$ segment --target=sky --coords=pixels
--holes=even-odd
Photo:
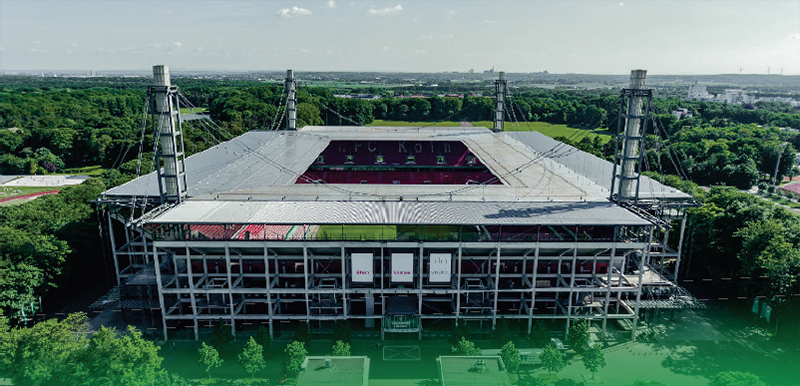
[[[787,1],[771,0],[749,1],[699,0],[690,1],[612,0],[511,1],[507,0],[396,0],[388,1],[298,0],[289,1],[269,0],[189,1],[175,0],[0,0],[0,70],[63,70],[125,70],[148,71],[153,64],[166,64],[174,71],[280,71],[291,68],[297,71],[467,72],[471,68],[478,72],[494,67],[506,72],[532,72],[606,74],[625,74],[635,68],[647,69],[649,74],[700,74],[743,73],[800,75],[800,0]]]

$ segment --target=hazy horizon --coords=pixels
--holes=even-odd
[[[626,75],[631,69],[644,68],[652,75],[702,75],[769,74],[800,75],[800,1],[734,1],[712,0],[695,1],[593,0],[545,1],[449,1],[439,0],[345,1],[327,0],[287,1],[252,0],[236,1],[132,0],[110,1],[72,0],[0,0],[0,67],[4,72],[71,71],[147,72],[153,64],[167,64],[174,72],[274,72],[291,68],[299,72],[325,72],[464,73],[473,68],[477,74],[491,68],[512,73],[549,72],[553,74]]]

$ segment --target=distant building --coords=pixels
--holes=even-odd
[[[677,117],[679,119],[690,118],[694,117],[692,111],[686,108],[679,108],[677,109],[672,111],[671,114]]]
[[[705,85],[698,84],[698,82],[693,83],[695,84],[690,85],[687,97],[688,100],[711,100],[714,96],[708,93]]]
[[[442,356],[436,359],[439,370],[441,386],[464,386],[471,385],[494,386],[511,386],[507,370],[502,360],[499,356]]]
[[[303,364],[303,369],[298,376],[296,386],[315,386],[319,385],[334,386],[368,386],[370,360],[367,356],[354,357],[356,356],[345,357],[323,356],[307,356]]]

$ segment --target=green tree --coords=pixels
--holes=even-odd
[[[506,318],[502,317],[498,319],[492,331],[491,337],[491,341],[494,346],[498,348],[502,347],[506,342],[510,341],[508,325]]]
[[[592,373],[591,379],[594,379],[596,372],[601,368],[605,367],[606,365],[604,354],[599,345],[595,345],[585,349],[582,355],[582,360],[584,367]]]
[[[154,386],[190,386],[189,382],[178,374],[163,371],[159,373],[159,374],[153,385]]]
[[[482,355],[481,349],[474,344],[474,343],[462,338],[458,343],[451,348],[452,354],[460,356],[478,356]]]
[[[235,339],[232,332],[232,328],[229,324],[225,324],[222,318],[219,318],[218,323],[214,327],[212,333],[212,337],[210,341],[211,345],[215,347],[217,350],[221,350],[227,347],[229,343]]]
[[[302,369],[302,366],[305,360],[307,353],[304,342],[294,341],[287,345],[284,351],[284,369],[287,374],[292,377],[297,376]]]
[[[78,352],[76,361],[83,384],[98,386],[113,386],[120,385],[143,386],[151,386],[158,377],[161,370],[161,363],[163,359],[158,355],[159,348],[149,341],[143,339],[142,334],[130,325],[126,332],[121,337],[117,337],[117,332],[113,329],[103,327],[92,335],[87,346]]]
[[[527,375],[522,377],[518,380],[517,386],[546,386],[546,384],[543,379],[536,377],[532,377]]]
[[[509,341],[503,346],[501,350],[500,355],[505,365],[509,371],[516,371],[519,367],[521,362],[520,353],[513,343]]]
[[[667,385],[661,382],[655,381],[644,381],[638,380],[629,386],[667,386]]]
[[[341,341],[347,343],[352,343],[352,336],[353,332],[349,320],[345,319],[336,320],[333,327],[333,335],[332,342]]]
[[[270,336],[269,331],[266,327],[260,326],[256,333],[255,339],[257,343],[263,347],[264,360],[267,357],[266,349],[272,346],[272,340]]]
[[[210,380],[210,373],[211,369],[217,368],[221,366],[224,360],[219,357],[219,352],[212,346],[207,345],[202,341],[201,346],[198,350],[197,361],[198,366],[202,367],[207,374]]]
[[[570,327],[567,335],[567,339],[573,350],[579,354],[581,354],[587,349],[590,336],[589,337],[588,327],[589,329],[588,323],[584,320],[576,320]]]
[[[546,327],[542,320],[537,320],[533,323],[530,335],[528,337],[528,342],[531,347],[542,348],[549,344],[550,336],[549,332]]]
[[[5,328],[2,336],[1,353],[3,357],[0,363],[3,367],[1,372],[16,385],[67,385],[77,383],[76,368],[74,360],[76,354],[87,346],[89,330],[88,319],[84,313],[69,314],[64,320],[50,319],[40,322],[29,328],[16,328],[12,330]],[[8,323],[4,319],[3,326]]]
[[[466,323],[466,321],[462,319],[456,319],[453,324],[451,335],[448,339],[448,343],[452,345],[456,345],[463,339],[470,339],[470,330]]]
[[[310,332],[309,325],[307,321],[301,321],[298,325],[293,338],[294,341],[305,343],[309,343],[312,339],[312,336]]]
[[[251,375],[252,379],[255,372],[265,369],[266,365],[263,354],[263,347],[257,343],[253,337],[250,337],[249,341],[245,345],[242,353],[239,354],[238,359],[239,363],[244,367],[245,371]]]
[[[544,368],[550,373],[557,373],[563,369],[566,365],[566,364],[560,352],[551,346],[549,345],[544,347],[543,351],[540,355],[540,359]]]
[[[332,347],[330,356],[350,356],[351,354],[350,349],[350,345],[340,340],[339,339]]]
[[[759,377],[751,373],[734,371],[728,372],[721,372],[712,377],[709,383],[710,386],[766,386],[766,384],[761,381]]]

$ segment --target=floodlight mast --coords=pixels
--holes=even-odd
[[[154,131],[155,168],[158,175],[159,189],[161,203],[180,202],[186,198],[187,192],[184,159],[184,147],[178,105],[178,90],[176,86],[172,86],[168,67],[163,65],[153,66],[154,85],[148,88],[148,94],[153,121]]]
[[[502,132],[504,127],[505,109],[505,102],[507,90],[507,82],[504,78],[505,72],[502,70],[499,74],[499,79],[495,81],[495,94],[496,98],[495,102],[494,119],[494,125],[492,131],[497,132]]]
[[[287,93],[286,108],[286,130],[297,130],[297,99],[296,95],[297,83],[294,77],[293,70],[289,69],[287,72],[285,83],[285,88]]]
[[[645,87],[646,70],[632,70],[630,77],[630,87],[622,90],[622,108],[619,118],[617,138],[617,152],[615,158],[611,190],[612,200],[618,203],[637,203],[639,199],[640,178],[642,161],[644,154],[644,138],[646,134],[649,120],[650,107],[652,98],[652,90]],[[621,141],[621,149],[619,145]]]

